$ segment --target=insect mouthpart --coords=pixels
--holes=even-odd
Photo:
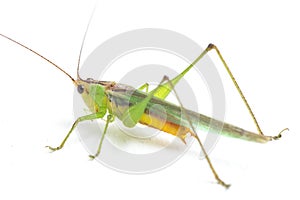
[[[79,94],[82,94],[84,91],[84,86],[82,85],[78,85],[77,90]]]

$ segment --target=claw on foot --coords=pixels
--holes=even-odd
[[[277,136],[273,136],[272,138],[273,140],[277,140],[281,138],[282,137],[282,133],[285,131],[289,131],[289,129],[288,128],[284,128],[286,129],[281,130]]]
[[[96,155],[89,155],[89,157],[92,161],[93,160],[98,156],[99,156],[99,153],[94,154]]]
[[[231,184],[227,184],[220,179],[218,178],[217,180],[219,185],[220,184],[221,185],[227,189],[230,189],[228,188],[232,185]]]
[[[223,186],[227,189],[229,189],[231,185],[232,184],[227,184],[223,182],[219,182],[219,184]]]
[[[61,149],[63,147],[58,146],[60,147],[54,147],[56,148],[49,146],[45,146],[45,148],[47,148],[53,152]]]

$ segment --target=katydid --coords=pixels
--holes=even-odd
[[[80,58],[83,45],[81,46],[77,68],[77,79],[75,79],[60,67],[45,57],[28,47],[7,36],[0,34],[3,37],[25,48],[48,62],[68,76],[76,87],[78,92],[82,97],[91,114],[79,117],[73,124],[71,128],[59,146],[57,147],[45,146],[51,150],[56,151],[62,149],[65,143],[79,122],[103,118],[106,118],[105,127],[96,153],[89,157],[93,159],[100,155],[102,144],[110,123],[112,123],[116,117],[121,120],[126,127],[134,127],[138,123],[160,130],[178,137],[184,142],[188,134],[196,139],[199,144],[202,151],[217,182],[227,188],[231,186],[220,179],[209,158],[200,139],[197,134],[196,130],[210,130],[215,133],[254,142],[261,143],[279,139],[284,129],[277,136],[268,136],[264,135],[245,97],[217,47],[211,44],[183,71],[173,79],[169,79],[166,75],[156,88],[148,92],[148,83],[137,89],[133,87],[112,81],[108,81],[94,80],[90,78],[85,80],[81,78],[79,74]],[[252,118],[257,129],[258,133],[251,132],[238,127],[209,117],[184,108],[178,96],[174,87],[197,62],[199,62],[210,50],[215,50],[219,58],[222,62]],[[165,100],[165,99],[173,90],[180,105],[176,105]],[[165,120],[161,120],[162,112],[158,107],[152,105],[160,105],[166,110],[167,115]],[[151,112],[148,111],[151,107]]]

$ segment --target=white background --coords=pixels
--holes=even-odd
[[[0,199],[18,199],[22,198],[41,199],[83,198],[90,199],[100,198],[161,199],[197,199],[218,198],[227,199],[282,198],[297,199],[300,195],[296,190],[299,186],[299,120],[299,48],[300,42],[299,20],[300,18],[298,1],[252,1],[247,3],[239,1],[127,1],[99,1],[88,35],[83,58],[103,41],[117,34],[137,28],[163,28],[173,30],[188,36],[204,47],[211,42],[219,47],[250,103],[265,133],[269,135],[276,135],[282,128],[289,127],[291,131],[283,135],[282,140],[262,145],[222,137],[210,156],[221,178],[233,185],[228,191],[214,183],[214,179],[205,160],[199,161],[195,155],[199,148],[196,144],[185,156],[173,165],[159,172],[145,175],[129,175],[116,172],[103,166],[97,162],[90,162],[85,151],[74,133],[62,151],[50,153],[42,147],[49,144],[54,145],[59,143],[74,120],[72,108],[73,86],[66,76],[59,72],[46,62],[3,38],[0,38],[0,84],[1,88],[0,111],[0,160]],[[74,76],[78,54],[83,34],[95,3],[94,1],[12,1],[6,2],[0,1],[0,22],[1,32],[31,47],[52,60]],[[245,128],[255,130],[252,121],[214,53],[209,54],[224,77],[227,105],[226,120]]]

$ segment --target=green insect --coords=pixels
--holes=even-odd
[[[246,99],[217,47],[211,44],[182,72],[172,79],[165,76],[156,88],[148,93],[148,84],[145,84],[141,87],[137,89],[130,86],[110,81],[104,81],[94,80],[90,78],[83,80],[79,74],[80,57],[83,45],[81,46],[77,69],[77,78],[76,80],[60,67],[45,57],[35,51],[11,38],[4,35],[0,34],[3,37],[27,49],[48,62],[68,76],[71,80],[79,93],[82,97],[91,114],[79,117],[73,124],[71,128],[59,146],[55,147],[47,146],[50,150],[55,151],[62,149],[73,131],[80,122],[88,120],[93,120],[101,118],[106,118],[105,127],[96,152],[88,157],[92,159],[99,156],[104,138],[107,132],[109,124],[113,122],[116,117],[121,120],[126,127],[134,127],[138,123],[160,130],[178,137],[184,142],[187,135],[190,135],[197,140],[203,152],[217,183],[227,188],[231,186],[220,179],[210,160],[202,143],[197,134],[196,130],[210,130],[214,133],[259,143],[265,143],[269,141],[276,140],[281,137],[281,133],[288,129],[283,129],[277,136],[265,136],[262,131]],[[209,117],[184,108],[178,96],[174,87],[196,63],[204,57],[210,50],[215,50],[222,62],[235,86],[246,106],[256,126],[258,133],[254,133],[243,129],[236,126],[213,119]],[[179,102],[179,106],[165,100],[172,90]],[[166,112],[164,112],[156,106],[152,105],[159,105],[163,107]],[[166,118],[161,116],[167,114]],[[151,107],[151,112],[148,111]]]

